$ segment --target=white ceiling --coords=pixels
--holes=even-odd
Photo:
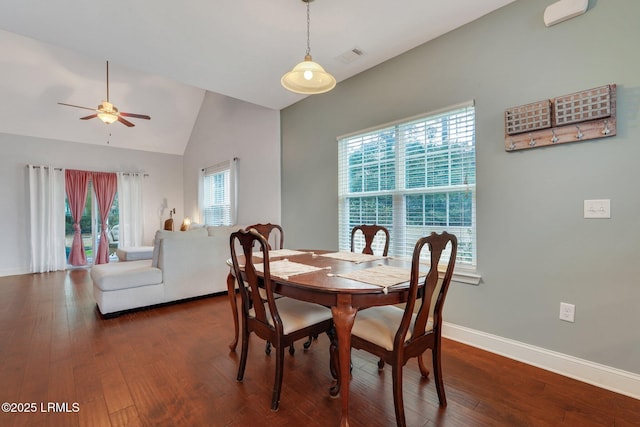
[[[93,1],[81,0],[1,0],[0,10],[0,132],[98,144],[175,154],[183,154],[206,90],[278,110],[299,101],[303,96],[288,92],[280,86],[280,77],[303,59],[306,49],[306,4],[300,0],[193,0],[185,2],[162,0]],[[346,79],[507,4],[515,0],[405,0],[398,2],[387,0],[318,0],[311,3],[311,55],[340,82]],[[110,64],[110,101],[122,111],[151,115],[151,121],[132,119],[136,127],[128,128],[119,123],[106,126],[97,119],[86,121],[76,120],[91,112],[55,104],[59,102],[94,107],[106,98],[105,60]],[[345,63],[340,57],[355,48],[364,53],[351,63]]]

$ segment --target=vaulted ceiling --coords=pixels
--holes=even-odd
[[[176,2],[167,0],[143,0],[116,2],[76,0],[2,0],[0,6],[0,132],[120,147],[183,155],[206,90],[278,110],[301,100],[303,96],[287,92],[280,84],[280,77],[303,59],[306,49],[306,3],[300,0],[237,0]],[[312,0],[310,27],[311,56],[340,82],[507,4],[515,0],[406,0],[399,2],[384,0]],[[137,125],[131,129],[116,123],[106,126],[98,120],[79,121],[90,111],[61,106],[57,102],[95,107],[106,98],[105,61],[110,63],[110,101],[123,111],[151,115],[151,121],[131,119]]]

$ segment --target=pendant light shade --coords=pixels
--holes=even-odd
[[[297,93],[304,94],[318,94],[327,92],[334,88],[336,84],[335,78],[330,74],[325,71],[321,65],[313,61],[310,55],[306,55],[304,61],[296,65],[293,70],[282,76],[281,83],[287,90]]]
[[[301,0],[307,4],[307,51],[304,60],[296,65],[293,70],[285,74],[281,79],[281,83],[284,88],[292,92],[302,94],[319,94],[327,92],[334,88],[336,84],[336,80],[331,74],[327,73],[321,65],[313,61],[310,52],[310,44],[309,29],[310,25],[309,4],[312,0]]]

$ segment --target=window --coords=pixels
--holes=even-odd
[[[236,158],[202,170],[200,206],[201,221],[206,225],[218,226],[235,224],[235,214],[236,210],[235,203],[236,197],[235,170]]]
[[[388,227],[390,234],[390,255],[411,256],[417,239],[432,232],[448,231],[458,237],[457,262],[473,268],[476,264],[475,180],[475,112],[473,104],[469,103],[442,111],[409,119],[339,138],[339,250],[350,250],[350,230],[357,224],[376,224]]]

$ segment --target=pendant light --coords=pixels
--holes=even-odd
[[[327,92],[334,88],[336,84],[335,78],[324,70],[322,66],[312,60],[310,53],[310,22],[309,3],[314,0],[302,0],[307,6],[307,48],[304,60],[295,66],[292,71],[285,74],[281,79],[282,86],[289,91],[301,94],[319,94]]]

